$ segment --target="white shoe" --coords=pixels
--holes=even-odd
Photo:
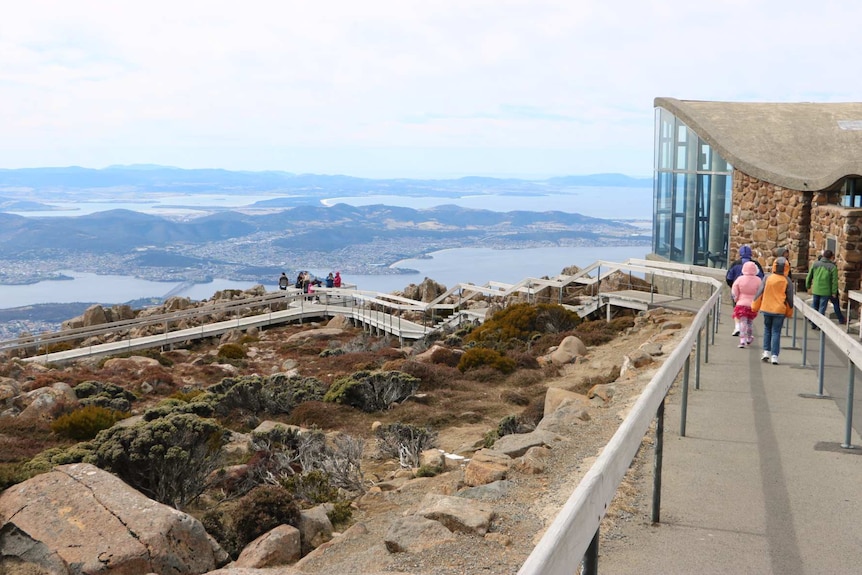
[[[764,350],[762,354],[761,359],[764,363],[765,362],[770,360],[770,352],[766,350]]]
[[[739,329],[734,329],[733,333],[732,331],[732,336],[738,336],[739,334]]]
[[[778,356],[776,355],[772,355],[771,358],[771,363],[774,365],[778,365],[779,363]]]

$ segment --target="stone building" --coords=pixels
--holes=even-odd
[[[793,272],[805,272],[825,248],[835,251],[841,292],[859,288],[862,271],[862,103],[758,103],[687,101],[668,98],[656,98],[653,256],[676,262],[725,268],[736,256],[739,245],[748,244],[764,266],[771,264],[775,248],[788,247]]]

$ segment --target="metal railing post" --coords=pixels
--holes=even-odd
[[[599,535],[600,529],[597,529],[588,547],[583,559],[583,566],[582,575],[597,575],[598,571],[598,561]],[[572,573],[576,572],[575,568]]]
[[[700,389],[700,381],[701,359],[701,348],[702,332],[702,328],[698,330],[696,340],[696,353],[695,376],[695,389],[698,390]]]
[[[691,355],[689,352],[689,356],[686,358],[684,366],[682,386],[681,408],[680,431],[680,436],[685,438],[686,434],[687,406],[689,382],[690,364]]]
[[[707,313],[707,320],[704,326],[705,337],[704,354],[704,363],[708,365],[709,361],[710,332],[709,327],[711,322],[712,312]]]
[[[807,339],[808,325],[808,321],[803,320],[802,350],[802,367],[806,367],[807,359]]]
[[[822,398],[824,387],[825,340],[826,340],[825,334],[821,329],[819,341],[820,345],[819,354],[818,379],[818,391],[817,396]]]
[[[855,371],[856,367],[854,363],[848,359],[849,368],[848,377],[847,402],[846,407],[845,434],[845,441],[841,445],[842,448],[849,449],[855,449],[851,442],[853,411],[855,380]],[[847,317],[849,318],[849,313]]]
[[[661,484],[661,480],[663,449],[664,416],[665,408],[665,399],[662,399],[657,411],[656,422],[654,461],[653,467],[654,473],[651,521],[655,524],[660,522]]]

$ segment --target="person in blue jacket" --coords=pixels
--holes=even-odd
[[[739,259],[733,262],[726,273],[726,282],[728,286],[732,286],[738,277],[742,275],[742,270],[743,266],[746,262],[751,261],[758,267],[757,275],[762,281],[764,277],[763,268],[759,262],[753,259],[751,247],[746,244],[739,247]],[[739,335],[740,327],[739,322],[735,319],[732,335],[735,336]]]

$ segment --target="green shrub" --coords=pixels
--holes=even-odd
[[[0,492],[16,484],[24,481],[30,477],[31,475],[26,472],[23,464],[19,462],[20,463],[0,463]]]
[[[420,383],[419,379],[401,371],[360,371],[348,376],[337,379],[323,397],[323,401],[343,404],[352,406],[366,412],[371,412],[389,408],[392,404],[403,401],[415,393]]]
[[[336,502],[341,500],[338,488],[333,485],[329,474],[320,470],[313,470],[285,477],[280,481],[280,485],[292,494],[295,499],[301,501],[309,506],[313,506],[322,503]]]
[[[469,370],[485,366],[490,367],[505,374],[513,372],[516,366],[515,361],[505,356],[494,350],[482,347],[474,347],[465,351],[460,360],[457,367],[462,373]]]
[[[97,381],[88,380],[80,383],[73,388],[76,396],[82,405],[90,405],[97,406],[111,410],[121,412],[127,412],[131,410],[131,404],[138,399],[134,394],[119,386],[111,383],[105,383]]]
[[[474,342],[494,347],[503,346],[509,347],[513,341],[517,342],[526,343],[536,334],[555,333],[571,330],[581,322],[580,318],[576,314],[557,304],[537,304],[521,303],[509,306],[497,312],[480,326],[475,329],[464,339],[468,342]]]
[[[416,473],[416,477],[434,477],[442,472],[442,468],[438,466],[428,465],[422,465],[417,469]]]
[[[240,499],[236,508],[232,514],[231,521],[238,549],[243,548],[249,543],[261,535],[282,524],[299,527],[300,511],[298,506],[289,492],[280,486],[267,485],[256,488]]]
[[[233,360],[238,360],[245,359],[247,354],[241,345],[233,343],[227,343],[220,346],[217,353],[217,357],[220,359]]]
[[[200,495],[206,487],[209,474],[220,466],[221,448],[226,440],[227,432],[214,420],[201,418],[192,414],[172,413],[164,417],[129,427],[114,427],[100,432],[93,441],[94,451],[86,460],[117,475],[126,482],[157,501],[180,508]]]
[[[352,515],[352,506],[350,500],[342,500],[332,503],[332,509],[327,512],[327,516],[334,528],[347,523],[350,519]]]
[[[51,429],[59,435],[80,441],[92,439],[102,430],[110,428],[118,421],[130,417],[131,413],[116,411],[96,405],[88,405],[58,418],[51,423]]]

